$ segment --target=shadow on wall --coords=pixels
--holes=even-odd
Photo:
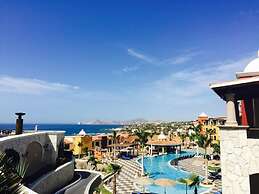
[[[1,139],[0,144],[0,151],[4,152],[10,157],[18,164],[20,160],[24,160],[28,164],[28,168],[25,175],[25,183],[27,184],[33,182],[37,178],[41,176],[50,170],[56,169],[57,164],[57,160],[59,165],[61,161],[57,159],[60,157],[63,157],[63,148],[64,148],[63,144],[64,134],[35,133],[36,134],[24,134],[17,136],[11,136],[5,139]]]

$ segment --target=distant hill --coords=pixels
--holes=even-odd
[[[103,125],[101,124],[105,125],[106,123],[106,125],[110,124],[119,125],[127,125],[134,124],[145,123],[150,122],[144,119],[137,119],[125,121],[110,121],[97,119],[95,120],[83,122],[79,122],[82,124],[88,124],[95,125],[93,124],[99,125]]]

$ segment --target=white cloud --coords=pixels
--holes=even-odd
[[[9,92],[19,93],[32,94],[40,94],[48,92],[61,92],[74,90],[78,90],[79,88],[80,87],[61,83],[50,82],[42,80],[37,79],[21,78],[14,77],[8,76],[0,76],[0,91]]]

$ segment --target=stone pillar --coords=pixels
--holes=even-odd
[[[222,192],[225,194],[246,194],[250,193],[249,174],[250,164],[253,158],[254,158],[254,154],[251,154],[251,150],[255,148],[249,148],[248,140],[247,138],[246,127],[242,126],[220,126],[221,139],[220,143],[221,155],[221,161],[222,183]]]
[[[226,125],[229,126],[237,126],[238,124],[236,120],[236,116],[235,103],[235,94],[231,93],[227,93],[229,94],[226,94],[227,111],[227,118]]]

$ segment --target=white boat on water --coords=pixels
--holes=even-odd
[[[35,125],[34,130],[36,133],[38,130],[38,125]]]

